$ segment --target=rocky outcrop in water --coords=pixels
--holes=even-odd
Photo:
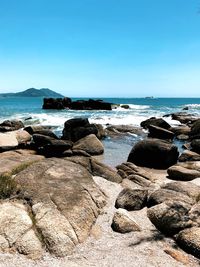
[[[73,101],[69,98],[44,98],[43,109],[63,109],[82,110],[112,110],[112,104],[101,100],[95,100],[91,99],[87,100],[81,100]]]

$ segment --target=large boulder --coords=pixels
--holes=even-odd
[[[54,133],[53,131],[52,131],[48,128],[44,126],[28,126],[23,129],[28,132],[31,135],[35,134],[39,134],[51,137],[55,139],[59,139],[58,138]]]
[[[169,130],[175,134],[177,136],[184,135],[188,136],[190,133],[191,128],[186,125],[179,125],[181,126],[171,127]]]
[[[11,132],[7,133],[0,133],[0,152],[8,150],[11,150],[17,147],[18,145],[18,141],[16,135]]]
[[[189,150],[184,150],[180,156],[179,158],[179,162],[194,161],[200,161],[200,154],[197,153]]]
[[[199,154],[200,154],[200,139],[194,139],[193,141],[192,139],[191,146],[193,151]]]
[[[12,202],[7,201],[0,204],[0,248],[7,251],[11,249],[15,251],[19,251],[20,253],[24,254],[33,259],[41,258],[43,252],[42,245],[38,238],[37,234],[34,231],[34,225],[32,220],[29,214],[29,210],[23,203],[18,201]]]
[[[164,139],[173,139],[174,137],[174,133],[170,131],[160,127],[152,125],[149,125],[148,130],[149,128],[149,134],[148,136],[153,138]]]
[[[103,154],[104,150],[103,144],[101,142],[94,134],[90,134],[74,143],[73,148],[75,150],[82,150],[86,152],[91,155],[98,155]]]
[[[71,141],[55,139],[49,136],[38,134],[33,134],[33,140],[35,148],[38,151],[42,154],[43,154],[47,157],[59,157],[64,156],[63,153],[68,150],[72,148],[73,143]]]
[[[84,137],[88,135],[93,134],[98,135],[98,129],[95,124],[90,124],[87,118],[73,118],[75,119],[71,119],[65,122],[64,126],[62,139],[69,140],[75,142]]]
[[[111,226],[114,231],[121,233],[126,233],[135,231],[139,231],[141,230],[139,226],[136,223],[131,217],[126,210],[122,209],[118,209],[115,213],[113,218]]]
[[[11,174],[14,173],[14,174],[19,171],[31,164],[37,161],[44,159],[44,157],[40,155],[36,155],[36,152],[32,150],[25,150],[27,149],[19,150],[20,149],[13,151],[7,151],[0,154],[0,175],[7,173]]]
[[[193,169],[189,169],[183,166],[178,165],[174,165],[167,169],[168,177],[169,179],[183,181],[190,181],[196,178],[200,177],[200,171]]]
[[[130,211],[135,210],[139,210],[145,207],[146,206],[147,198],[148,191],[146,190],[134,189],[126,188],[121,191],[116,200],[115,205],[116,208],[123,208]]]
[[[190,137],[192,139],[200,139],[200,119],[199,119],[195,122],[194,122],[191,128]]]
[[[41,246],[45,246],[48,251],[56,256],[65,256],[72,252],[76,244],[83,241],[88,237],[91,228],[102,208],[105,204],[105,196],[95,183],[90,174],[85,168],[80,165],[64,159],[50,158],[33,164],[19,173],[14,177],[15,187],[13,193],[18,199],[22,199],[26,205],[34,225],[33,229],[35,233],[39,238]],[[23,246],[23,241],[20,245]],[[9,216],[7,221],[9,222]]]
[[[165,119],[152,117],[144,121],[142,121],[140,125],[145,129],[148,129],[150,125],[151,125],[159,127],[166,129],[169,129],[171,126],[164,120]]]
[[[170,200],[154,206],[148,209],[147,213],[148,217],[152,223],[156,226],[156,228],[162,232],[167,235],[174,235],[188,227],[192,227],[193,223],[190,219],[189,214],[190,208],[191,210],[191,205],[185,202],[177,201],[170,201]]]
[[[195,256],[200,259],[200,227],[191,227],[193,228],[185,229],[179,233],[176,237],[176,240],[179,246],[187,252]]]
[[[43,100],[43,104],[42,108],[45,109],[56,109],[60,110],[65,108],[63,101],[63,99],[61,98],[44,98]]]
[[[24,123],[23,125],[22,121],[16,120],[7,120],[3,122],[0,125],[0,132],[4,132],[13,131],[20,129],[24,127]]]
[[[160,204],[169,200],[178,201],[184,202],[189,204],[192,205],[195,203],[195,200],[190,197],[184,193],[183,192],[179,192],[174,190],[171,190],[166,188],[162,188],[155,191],[151,194],[150,195],[148,198],[147,206],[150,207]]]
[[[193,114],[190,114],[186,112],[179,112],[171,114],[172,119],[175,120],[179,121],[181,123],[185,124],[189,124],[193,123],[198,120],[198,117]]]
[[[170,190],[184,194],[193,199],[196,201],[199,201],[200,197],[200,188],[199,186],[194,184],[190,182],[183,182],[177,181],[179,182],[171,182],[164,185],[161,187],[164,189]]]
[[[177,162],[179,153],[177,147],[169,142],[163,140],[157,139],[148,139],[140,141],[133,147],[133,148],[130,153],[127,161],[135,164],[141,166],[159,169],[165,169],[173,165]]]

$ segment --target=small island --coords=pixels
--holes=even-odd
[[[64,96],[54,91],[47,88],[35,89],[37,88],[30,88],[20,92],[14,93],[4,93],[0,94],[0,97],[53,97],[57,98],[62,97]]]

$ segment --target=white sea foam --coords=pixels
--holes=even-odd
[[[128,105],[129,107],[129,109],[142,110],[148,109],[151,107],[148,105],[142,105],[128,104],[119,104],[121,105],[117,108],[120,109],[124,110],[125,109],[120,106],[124,105]]]
[[[185,106],[191,109],[200,109],[200,104],[188,104]]]

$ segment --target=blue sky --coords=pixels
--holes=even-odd
[[[0,92],[9,92],[20,91],[32,87],[40,88],[45,87],[55,90],[67,96],[104,97],[140,97],[152,95],[157,97],[161,96],[176,97],[200,97],[200,0],[72,0],[0,0]]]

